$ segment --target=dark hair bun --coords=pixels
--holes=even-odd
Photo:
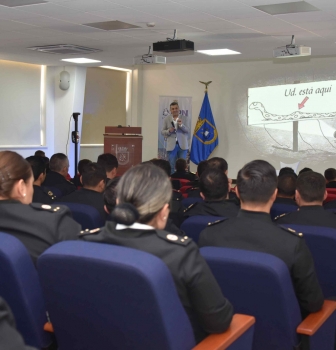
[[[135,223],[139,218],[139,214],[138,210],[131,204],[129,203],[125,203],[123,204],[117,205],[114,209],[111,214],[112,220],[116,222],[117,223],[129,226]]]

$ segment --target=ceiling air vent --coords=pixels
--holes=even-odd
[[[77,55],[80,54],[88,54],[103,51],[99,49],[95,49],[81,46],[68,44],[59,44],[57,45],[37,46],[33,47],[29,47],[28,49],[46,53],[55,54]]]

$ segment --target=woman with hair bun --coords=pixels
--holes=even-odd
[[[111,215],[113,221],[107,222],[105,226],[100,232],[90,233],[85,233],[81,236],[83,240],[114,244],[141,250],[152,254],[162,259],[169,269],[171,273],[177,289],[178,294],[190,320],[194,331],[196,342],[201,341],[208,333],[221,333],[229,327],[232,318],[233,310],[232,305],[223,295],[207,264],[200,254],[197,246],[190,238],[178,236],[164,231],[169,213],[169,208],[172,192],[172,188],[169,179],[163,170],[152,164],[146,163],[132,168],[122,176],[117,186],[117,205]]]
[[[0,154],[0,231],[13,235],[21,241],[27,249],[34,263],[43,252],[52,245],[63,240],[76,240],[81,228],[79,224],[72,219],[71,214],[68,208],[63,206],[41,204],[39,203],[32,203],[34,178],[31,166],[25,159],[15,152],[9,151],[2,151]]]

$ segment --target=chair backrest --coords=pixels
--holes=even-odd
[[[132,350],[136,349],[189,350],[194,346],[195,342],[193,332],[188,318],[180,301],[171,275],[166,265],[158,258],[148,253],[128,248],[106,244],[75,241],[64,241],[53,246],[43,253],[38,260],[38,271],[46,298],[46,302],[60,350],[76,349],[87,350],[98,349],[102,350],[113,349]]]
[[[186,185],[184,186],[179,189],[181,193],[185,193],[187,190],[192,188],[192,186],[187,185],[189,186]]]
[[[38,348],[45,347],[51,343],[50,335],[43,331],[43,325],[47,322],[45,306],[41,288],[36,269],[33,264],[28,252],[22,243],[16,238],[11,235],[0,232],[0,296],[4,298],[10,307],[15,317],[17,329],[23,337],[26,344]]]
[[[63,196],[62,192],[59,188],[51,186],[41,186],[45,188],[46,188],[46,189],[51,191],[56,197],[56,199],[58,199],[62,197]]]
[[[336,194],[336,188],[326,188],[328,195],[329,193],[332,194]]]
[[[326,298],[336,295],[336,229],[326,227],[295,225],[282,225],[280,226],[288,227],[304,234],[304,238],[312,254],[314,260],[315,268],[323,293]]]
[[[190,206],[192,204],[199,202],[203,202],[203,199],[200,197],[191,197],[189,198],[184,198],[182,201],[182,205],[186,208]]]
[[[299,206],[294,205],[279,203],[273,203],[273,204],[271,208],[270,213],[272,220],[276,217],[282,214],[291,212],[296,211],[297,211],[298,207]]]
[[[218,220],[226,219],[224,218],[226,217],[210,216],[200,216],[196,215],[198,216],[192,216],[186,219],[182,224],[180,228],[186,233],[186,235],[193,239],[197,244],[199,239],[199,238],[201,231],[207,227],[209,223],[212,223]]]
[[[327,198],[325,199],[324,203],[327,203],[331,201],[336,200],[336,193],[334,193],[328,192]]]
[[[96,208],[92,206],[84,204],[76,203],[60,202],[56,203],[67,206],[70,210],[73,216],[74,220],[81,224],[83,230],[88,229],[93,229],[104,226],[105,224],[102,219],[100,214]]]
[[[276,350],[293,349],[299,342],[296,332],[296,328],[301,321],[300,309],[294,291],[288,269],[284,262],[278,258],[269,254],[230,248],[206,247],[200,249],[201,253],[209,265],[224,294],[233,305],[235,312],[256,316],[255,332],[253,344],[253,350],[262,350],[269,349]]]

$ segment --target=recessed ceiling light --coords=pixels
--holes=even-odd
[[[87,63],[91,63],[102,62],[98,60],[89,59],[85,58],[70,58],[68,59],[62,59],[62,61],[70,62],[75,63],[80,63],[82,64]]]
[[[114,70],[123,71],[130,72],[133,70],[118,67],[110,66],[100,66],[100,68],[104,68]]]
[[[197,52],[204,54],[213,56],[222,55],[229,55],[242,54],[239,52],[228,49],[214,49],[212,50],[197,50]]]

